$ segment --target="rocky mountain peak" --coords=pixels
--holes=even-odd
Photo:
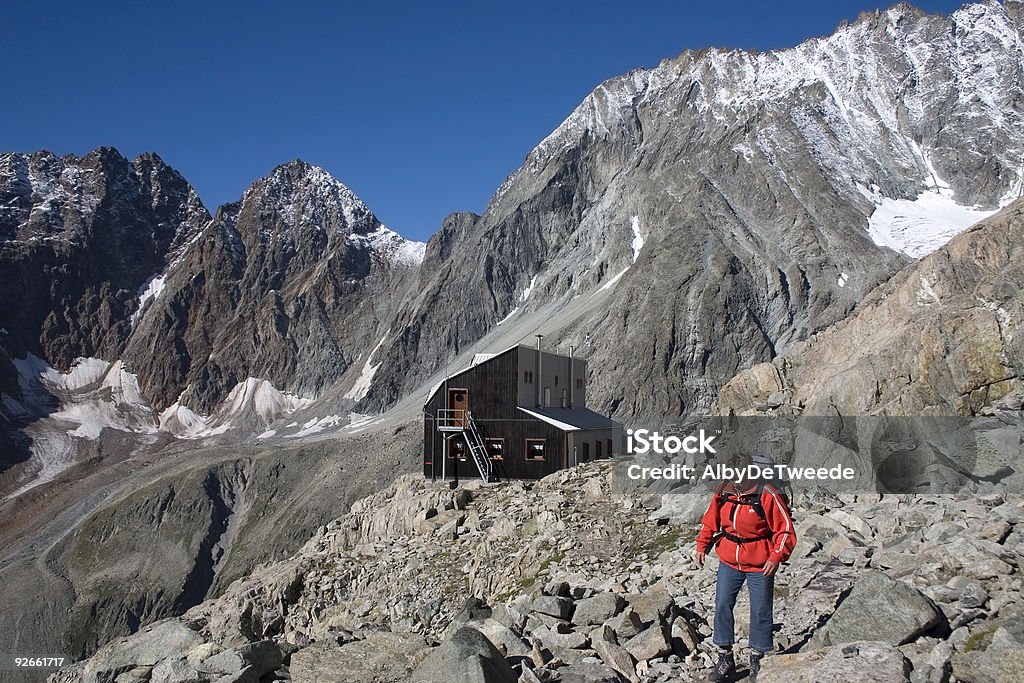
[[[337,235],[346,236],[352,234],[363,235],[374,233],[382,224],[358,196],[324,169],[297,159],[276,167],[270,174],[254,183],[242,197],[242,213],[248,209],[255,213],[266,223],[285,233],[316,231],[326,234],[329,239]]]
[[[11,153],[0,156],[0,247],[5,255],[0,270],[5,281],[21,283],[21,296],[0,303],[0,318],[8,332],[4,340],[5,349],[16,358],[29,351],[59,367],[68,368],[76,357],[117,357],[130,331],[129,321],[138,304],[140,287],[155,273],[165,268],[172,251],[197,234],[211,218],[191,186],[155,155],[142,155],[132,163],[112,147],[101,147],[81,157],[73,155],[58,157],[46,150],[30,154]]]

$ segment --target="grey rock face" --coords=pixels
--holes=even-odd
[[[850,319],[819,334],[770,363],[761,364],[738,375],[721,390],[720,409],[741,414],[784,412],[796,409],[805,415],[845,414],[946,415],[979,415],[991,410],[1019,411],[1024,391],[1020,378],[1024,357],[1020,335],[1014,334],[1024,316],[1024,305],[1019,294],[1024,284],[1022,241],[1024,237],[1024,203],[1018,201],[959,236],[938,251],[908,267],[867,296]],[[775,411],[765,409],[765,397],[780,390],[787,395],[786,405]]]
[[[708,410],[721,386],[739,370],[770,359],[812,333],[846,317],[863,295],[907,263],[904,258],[874,244],[865,229],[874,206],[858,188],[876,187],[887,197],[912,199],[943,180],[961,203],[992,208],[1014,188],[1019,169],[1022,70],[1018,23],[1000,4],[970,5],[948,18],[923,14],[905,5],[864,17],[827,38],[811,40],[791,50],[757,54],[711,50],[691,52],[604,83],[556,130],[528,155],[525,164],[500,187],[482,216],[453,216],[432,240],[413,295],[399,310],[366,406],[384,406],[413,388],[451,356],[502,322],[527,337],[540,325],[549,345],[574,345],[588,355],[595,378],[589,395],[597,409],[637,415]],[[980,93],[977,101],[960,98],[964,88]]]
[[[942,615],[933,602],[915,588],[894,580],[881,571],[868,571],[854,583],[852,591],[841,603],[825,626],[816,636],[816,642],[821,645],[835,645],[871,638],[894,646],[909,642],[940,622]]]
[[[638,661],[646,661],[669,654],[672,650],[664,631],[660,624],[655,624],[629,640],[623,647]]]
[[[115,361],[126,345],[145,284],[166,267],[169,259],[200,231],[210,216],[189,184],[155,155],[145,154],[130,162],[112,148],[100,148],[80,158],[71,155],[59,158],[47,152],[0,155],[0,279],[7,288],[0,305],[0,391],[18,400],[24,398],[11,360],[33,353],[65,371],[77,357],[102,357]],[[0,408],[0,471],[28,457],[28,440],[14,430],[57,406],[35,404],[28,414],[5,405]]]
[[[0,277],[17,291],[17,296],[5,296],[0,304],[0,320],[7,331],[0,339],[0,343],[14,358],[32,352],[65,369],[78,356],[102,356],[114,359],[121,352],[131,330],[131,318],[139,303],[139,289],[148,279],[166,267],[168,256],[198,232],[210,217],[189,184],[156,155],[146,154],[130,162],[112,148],[100,148],[81,158],[70,156],[59,158],[47,152],[0,155]]]

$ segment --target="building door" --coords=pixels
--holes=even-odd
[[[450,422],[455,426],[463,427],[466,426],[466,413],[469,409],[468,396],[468,390],[464,388],[452,388],[448,390],[448,410],[459,411],[451,414],[452,418]]]
[[[544,387],[544,398],[543,407],[551,407],[551,387]]]

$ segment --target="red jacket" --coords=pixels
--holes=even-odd
[[[717,552],[721,561],[734,568],[743,571],[754,571],[762,569],[768,560],[779,563],[788,559],[796,543],[795,529],[782,496],[776,489],[767,484],[763,485],[760,501],[766,517],[761,517],[753,506],[721,499],[719,492],[724,490],[730,497],[754,492],[752,488],[742,492],[731,482],[717,490],[703,516],[697,539],[697,551],[706,553],[715,533],[721,530],[736,537],[759,539],[738,544],[724,535],[717,545]]]

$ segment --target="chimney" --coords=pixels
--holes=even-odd
[[[543,381],[542,366],[542,358],[541,341],[544,335],[540,334],[536,334],[537,342],[537,372],[536,381],[537,393],[536,404],[538,407],[542,407],[542,385]]]

